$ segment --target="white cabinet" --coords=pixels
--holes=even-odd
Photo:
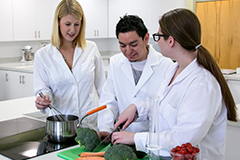
[[[14,40],[43,40],[50,39],[52,30],[52,26],[55,8],[60,0],[13,0],[13,30]]]
[[[227,80],[227,83],[229,87],[233,97],[236,104],[239,104],[240,102],[240,80]]]
[[[151,36],[150,36],[152,39],[152,34],[158,32],[159,27],[159,23],[158,22],[161,16],[166,12],[173,9],[178,8],[185,8],[185,1],[187,0],[170,0],[166,1],[160,0],[150,0],[148,4],[147,2],[146,8],[147,14],[146,22],[145,22],[149,32]]]
[[[0,0],[0,19],[1,23],[0,28],[0,41],[12,41],[13,39],[13,31],[12,14],[12,0]]]
[[[109,0],[109,5],[108,9],[109,9],[108,17],[109,21],[109,34],[108,32],[109,38],[116,38],[116,36],[115,32],[116,26],[121,17],[122,17],[126,14],[130,14],[137,15],[144,20],[144,23],[146,23],[147,15],[147,10],[146,5],[151,2],[144,0]]]
[[[78,0],[78,1],[82,7],[85,15],[86,21],[86,38],[107,38],[108,36],[108,0]]]
[[[28,73],[11,71],[0,70],[0,85],[1,89],[0,94],[0,100],[4,100],[13,99],[31,96],[34,96],[33,81],[33,75],[32,73]]]
[[[150,34],[151,35],[156,32],[157,32],[159,27],[158,22],[158,21],[162,14],[172,9],[182,7],[180,8],[185,8],[185,0],[170,0],[166,1],[160,0],[148,0],[150,1],[142,0],[109,0],[109,29],[109,38],[116,38],[115,31],[116,26],[117,22],[121,19],[118,17],[121,17],[126,14],[130,14],[137,15],[141,18],[142,18]]]
[[[239,148],[240,140],[240,128],[238,127],[228,125],[227,128],[226,146],[225,155],[225,159],[228,160],[239,160],[239,152],[240,146]]]

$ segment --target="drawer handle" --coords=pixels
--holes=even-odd
[[[25,76],[21,75],[19,77],[19,82],[20,84],[24,84],[26,82],[24,80]]]
[[[21,85],[22,81],[22,76],[20,74],[19,78],[19,82]]]
[[[6,82],[8,81],[8,74],[7,73],[5,74]]]
[[[25,76],[22,76],[22,84],[25,84]]]

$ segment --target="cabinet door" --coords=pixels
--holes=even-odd
[[[240,102],[240,81],[236,80],[227,80],[227,82],[233,97],[236,104],[239,104]]]
[[[33,40],[37,38],[37,34],[36,27],[37,29],[36,22],[36,1],[34,0],[13,0],[13,24],[14,36],[14,40]]]
[[[50,39],[52,32],[52,27],[55,10],[58,4],[61,0],[37,0],[36,2],[37,8],[36,12],[37,18],[36,16],[37,24],[37,39],[44,40],[50,40]]]
[[[185,8],[185,0],[170,0],[166,1],[160,0],[148,0],[150,1],[142,0],[110,0],[109,3],[109,38],[114,38],[116,37],[115,32],[116,25],[119,20],[119,17],[122,17],[125,13],[130,14],[137,15],[141,18],[142,18],[147,28],[150,35],[158,31],[159,26],[158,25],[158,21],[162,14],[170,10],[178,7]]]
[[[23,90],[23,95],[21,96],[25,97],[34,96],[34,92],[33,81],[33,74],[29,73],[21,73],[22,79],[22,85],[21,83]]]
[[[4,74],[4,79],[3,77],[4,83],[3,82],[4,86],[4,100],[20,98],[31,96],[34,96],[33,85],[33,74],[29,73],[18,72],[10,71],[2,71]]]
[[[13,39],[13,25],[12,21],[13,17],[12,12],[12,0],[0,0],[0,19],[1,23],[0,28],[0,41],[12,41]]]
[[[86,19],[86,38],[107,38],[108,36],[108,20],[107,22],[108,16],[108,0],[78,0],[82,7],[83,8]]]
[[[52,31],[52,26],[55,9],[60,1],[61,0],[13,0],[13,13],[14,35],[14,40],[50,40],[51,35]]]
[[[108,32],[109,38],[116,38],[115,31],[116,26],[121,17],[122,17],[126,14],[130,14],[137,15],[144,20],[144,23],[146,23],[147,15],[147,9],[146,7],[149,2],[150,1],[142,0],[130,0],[132,1],[126,0],[110,0],[109,3],[109,12],[108,16],[109,22],[109,34]]]
[[[6,80],[7,82],[6,77],[7,79],[5,71],[1,70],[0,71],[0,101],[6,100],[6,92],[5,94],[6,90]]]
[[[21,98],[22,96],[22,92],[23,92],[22,88],[20,84],[21,79],[18,72],[6,71],[7,78],[6,85],[6,98],[8,99],[12,99]]]
[[[149,30],[150,36],[152,39],[152,34],[158,32],[159,27],[159,23],[158,22],[162,15],[166,12],[173,9],[178,8],[185,8],[185,0],[170,0],[166,1],[158,0],[150,0],[151,3],[147,3],[146,8],[147,12],[147,16],[145,24]]]

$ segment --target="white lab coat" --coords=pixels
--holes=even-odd
[[[105,76],[103,64],[101,56],[95,43],[87,40],[87,45],[83,52],[81,48],[76,46],[75,48],[72,67],[72,70],[69,69],[62,56],[58,49],[50,44],[43,48],[39,49],[36,53],[34,63],[34,88],[35,96],[38,96],[38,93],[41,92],[50,96],[50,100],[52,100],[52,105],[58,109],[65,114],[70,114],[79,116],[80,119],[89,111],[93,109],[98,106],[98,98],[102,90],[102,87],[105,81]],[[90,128],[97,129],[97,114],[89,116],[83,120],[83,127],[85,123],[85,125]],[[46,112],[46,110],[42,112]]]
[[[166,156],[170,156],[168,152],[165,151],[183,143],[190,142],[195,145],[198,144],[200,148],[200,160],[224,160],[226,130],[227,116],[227,111],[222,96],[219,84],[209,71],[198,65],[196,58],[192,63],[187,66],[177,77],[170,86],[168,86],[177,68],[178,64],[176,63],[175,65],[170,71],[167,77],[162,84],[158,93],[159,99],[159,108],[160,138],[159,142],[163,149],[161,151],[161,155]],[[137,150],[147,151],[146,146],[148,143],[148,132],[143,133],[136,133],[134,139]],[[136,103],[139,115],[139,116],[146,115],[142,117],[144,119],[148,112],[148,107],[147,103],[143,103]]]
[[[100,105],[106,104],[108,108],[98,113],[98,127],[100,131],[104,131],[111,132],[114,127],[114,120],[132,103],[145,100],[150,97],[156,94],[163,80],[165,75],[173,64],[172,60],[168,58],[163,57],[159,52],[156,52],[150,45],[148,57],[141,76],[139,80],[137,85],[135,85],[134,79],[130,62],[122,53],[117,54],[110,58],[110,64],[108,68],[108,74],[106,82],[104,85],[102,93],[100,97]],[[148,121],[143,122],[134,122],[126,129],[133,132],[148,131]]]

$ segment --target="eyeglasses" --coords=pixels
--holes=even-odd
[[[160,37],[170,37],[167,35],[155,33],[151,36],[153,36],[153,40],[156,42],[160,40]]]

